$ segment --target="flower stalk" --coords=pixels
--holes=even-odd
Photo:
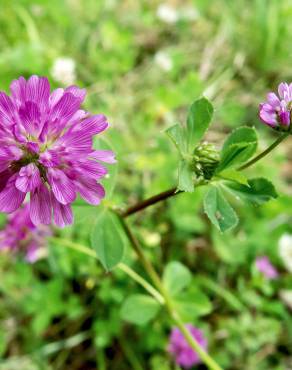
[[[123,263],[119,263],[116,267],[125,273],[144,288],[147,292],[151,295],[162,305],[164,304],[164,299],[160,293],[150,284],[142,277],[131,268],[127,265]],[[69,248],[84,254],[98,260],[98,258],[94,250],[84,245],[70,241],[70,240],[57,237],[51,237],[49,240],[64,247]]]
[[[284,140],[290,135],[288,132],[286,132],[284,133],[276,139],[276,141],[271,144],[268,148],[258,155],[252,159],[248,162],[238,168],[239,171],[243,170],[253,165],[260,160],[270,153],[272,151]]]
[[[146,257],[138,241],[123,218],[119,214],[121,223],[131,243],[131,245],[138,256],[144,268],[153,282],[154,287],[127,265],[123,263],[119,263],[117,267],[139,284],[162,305],[165,305],[165,307],[169,313],[174,323],[182,332],[190,346],[197,352],[204,363],[208,366],[210,370],[223,370],[211,357],[207,352],[205,352],[192,336],[189,332],[173,305],[172,301],[168,293],[165,289],[159,276],[149,260]],[[76,243],[69,240],[57,237],[50,237],[51,241],[89,256],[97,260],[97,256],[94,250],[82,244]]]
[[[162,192],[151,197],[141,201],[129,207],[125,210],[119,213],[121,216],[125,218],[136,213],[141,211],[155,204],[182,193],[183,192],[174,187],[170,189]],[[239,172],[250,167],[263,158],[276,148],[279,144],[287,138],[292,133],[286,132],[280,136],[266,149],[261,153],[237,169]],[[200,183],[200,185],[205,185],[209,182],[203,182],[205,183]]]
[[[176,310],[174,306],[171,298],[164,286],[159,276],[150,261],[146,257],[137,239],[132,232],[130,228],[121,215],[120,220],[125,232],[129,239],[133,248],[155,286],[160,293],[164,299],[165,303],[165,307],[167,310],[175,325],[180,329],[188,343],[195,352],[197,352],[203,362],[207,365],[210,370],[223,370],[215,361],[199,344],[193,337],[185,325],[179,314]]]

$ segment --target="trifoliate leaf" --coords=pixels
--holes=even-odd
[[[236,195],[243,199],[244,201],[248,201],[255,205],[260,205],[278,196],[273,184],[265,178],[256,178],[248,180],[248,185],[245,185],[233,182],[228,182],[227,185],[230,190]]]
[[[232,131],[225,141],[222,148],[223,152],[231,145],[241,143],[256,143],[257,145],[257,134],[254,128],[246,126],[243,126]]]
[[[212,305],[207,295],[202,292],[197,286],[191,286],[187,291],[183,292],[174,298],[176,299],[173,300],[176,309],[179,313],[183,320],[187,322],[195,320],[198,317],[208,314],[212,311]]]
[[[190,284],[192,275],[188,268],[186,267],[181,263],[177,261],[172,261],[166,265],[163,275],[163,283],[168,292],[173,296],[180,292],[186,287]]]
[[[204,208],[205,212],[212,223],[222,232],[224,232],[236,226],[238,222],[238,218],[235,212],[223,195],[220,189],[216,187],[211,186],[204,198]]]
[[[216,172],[219,173],[224,170],[228,168],[234,167],[246,162],[256,152],[257,146],[257,137],[256,132],[253,128],[247,127],[242,127],[235,130],[229,135],[224,144],[221,153],[221,159]]]
[[[143,325],[145,324],[155,317],[159,310],[160,306],[158,302],[153,298],[149,296],[141,294],[135,294],[128,297],[124,302],[121,309],[120,313],[123,320],[139,325]]]

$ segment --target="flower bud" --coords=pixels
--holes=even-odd
[[[211,179],[218,165],[220,158],[218,152],[213,144],[207,142],[203,142],[195,148],[193,153],[192,162],[191,166],[197,177],[202,177],[207,180]]]

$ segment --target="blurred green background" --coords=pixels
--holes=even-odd
[[[275,89],[280,81],[292,82],[292,0],[224,0],[172,1],[162,2],[150,0],[53,0],[33,1],[0,0],[0,90],[7,90],[12,79],[33,74],[47,75],[54,87],[75,83],[88,90],[85,108],[94,113],[105,113],[112,125],[105,138],[117,154],[118,166],[112,167],[110,177],[104,181],[109,190],[106,202],[124,206],[176,185],[177,154],[163,131],[173,123],[184,122],[188,105],[203,93],[215,105],[215,120],[206,137],[220,147],[229,130],[244,124],[258,127],[261,148],[265,148],[277,136],[257,120],[257,110],[267,91]],[[275,184],[281,197],[260,208],[252,208],[242,203],[234,204],[241,218],[239,226],[233,231],[223,235],[214,230],[204,216],[201,201],[204,190],[182,195],[131,217],[131,221],[147,253],[160,273],[168,261],[181,260],[193,273],[193,286],[205,292],[204,299],[190,303],[188,320],[204,330],[209,342],[209,350],[226,370],[292,370],[292,298],[283,300],[283,292],[292,288],[292,275],[285,268],[278,251],[279,238],[285,233],[292,233],[292,154],[292,142],[288,140],[269,157],[248,171],[251,175],[268,176]],[[166,351],[170,323],[165,314],[146,326],[133,326],[122,321],[120,317],[121,304],[129,294],[144,291],[120,271],[106,273],[94,260],[59,245],[50,245],[47,257],[32,265],[26,263],[21,256],[14,258],[2,254],[0,259],[0,370],[45,370],[121,370],[132,369],[168,370],[176,368]],[[98,212],[96,208],[75,205],[74,209],[75,225],[57,232],[61,236],[89,246],[90,232]],[[274,282],[267,281],[255,271],[254,262],[257,255],[268,255],[280,272],[280,277]],[[135,270],[143,272],[131,252],[127,251],[125,259]],[[197,369],[207,369],[201,364]]]

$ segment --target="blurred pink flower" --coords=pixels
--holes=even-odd
[[[201,360],[199,356],[190,346],[179,329],[175,327],[173,328],[170,336],[168,350],[173,356],[177,364],[187,369],[201,362]],[[190,324],[185,325],[195,340],[199,343],[199,344],[205,351],[207,348],[207,341],[204,336],[201,330],[197,328]]]
[[[15,253],[24,253],[25,257],[28,262],[32,263],[45,255],[47,244],[46,238],[52,234],[51,230],[49,226],[41,225],[35,226],[31,221],[29,214],[29,205],[27,203],[16,211],[8,216],[7,224],[4,229],[0,231],[0,250],[9,250]]]
[[[267,256],[263,256],[261,257],[257,257],[255,264],[258,271],[262,273],[267,279],[276,279],[278,276],[278,272],[274,266],[272,264]]]

